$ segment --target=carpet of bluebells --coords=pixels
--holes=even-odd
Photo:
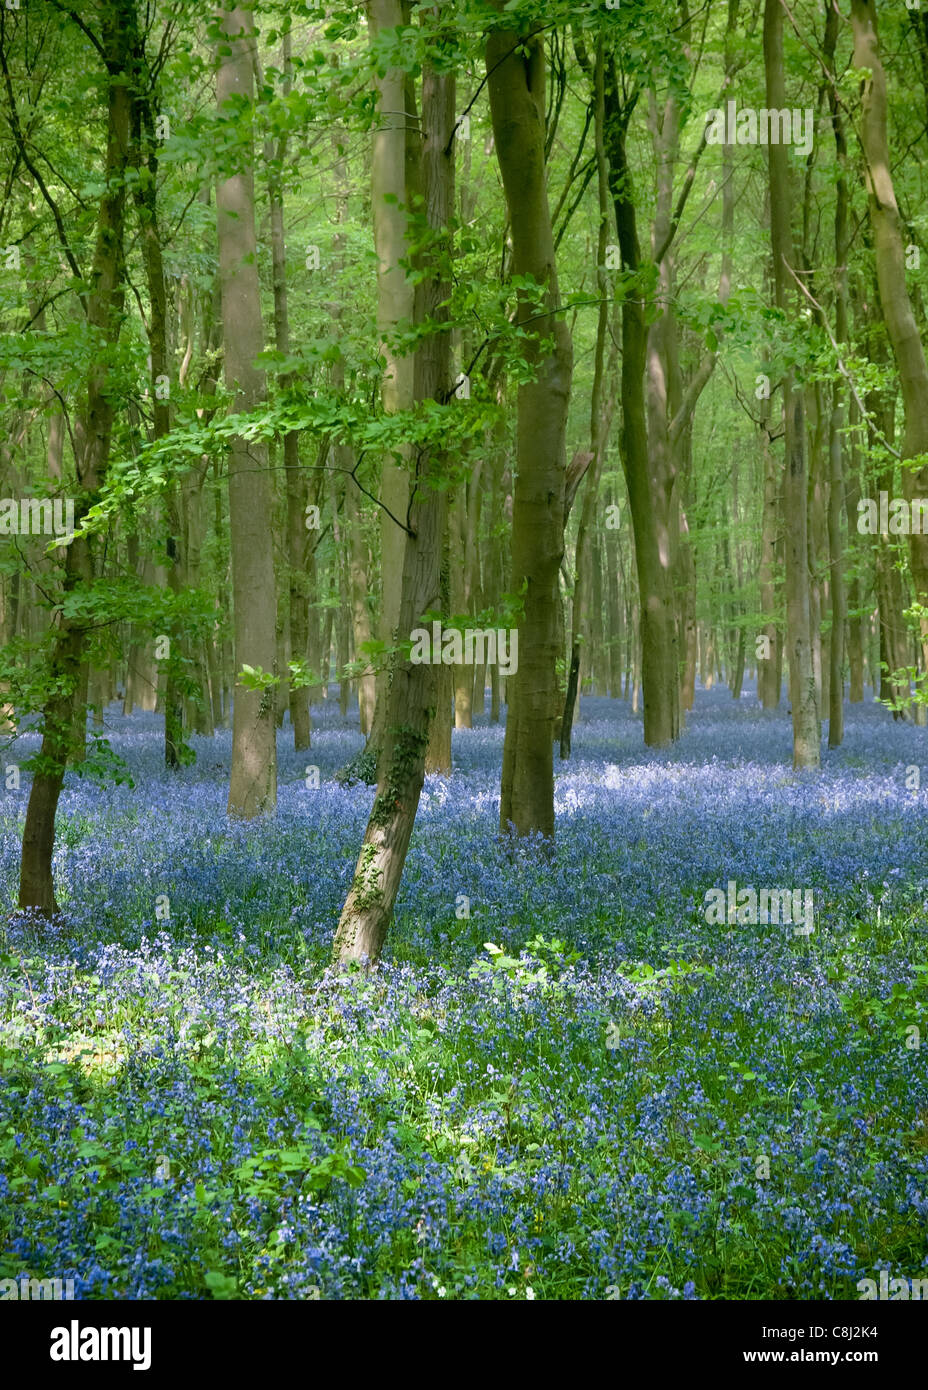
[[[315,707],[312,752],[294,755],[289,726],[280,731],[279,813],[262,823],[230,823],[225,814],[231,734],[194,740],[196,765],[165,773],[160,718],[107,711],[107,735],[134,782],[100,787],[69,773],[60,805],[55,869],[64,922],[54,927],[13,915],[28,777],[0,803],[0,888],[8,908],[0,926],[0,1277],[73,1278],[75,1298],[855,1299],[861,1277],[928,1277],[928,730],[896,722],[875,702],[850,708],[844,747],[824,753],[822,774],[792,772],[789,719],[719,690],[701,692],[680,745],[661,754],[643,749],[641,722],[622,701],[585,699],[570,763],[556,765],[557,847],[497,839],[501,727],[455,732],[453,776],[427,778],[385,960],[371,976],[328,969],[331,941],[373,797],[369,786],[341,787],[333,776],[362,746],[334,699]],[[813,889],[816,929],[806,938],[781,925],[707,925],[704,895],[733,879],[741,886]],[[4,756],[9,766],[36,746],[26,734]]]

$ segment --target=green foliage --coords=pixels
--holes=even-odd
[[[568,949],[562,939],[546,940],[540,932],[526,944],[518,958],[508,954],[500,947],[490,942],[484,943],[484,949],[491,959],[478,958],[470,968],[469,974],[475,979],[486,979],[495,993],[501,996],[506,992],[508,982],[518,994],[533,985],[543,993],[557,992],[560,973],[580,960],[579,954]]]
[[[359,783],[364,783],[368,785],[376,785],[377,779],[377,764],[378,760],[376,750],[362,749],[342,767],[335,774],[335,781],[344,787],[350,787]]]

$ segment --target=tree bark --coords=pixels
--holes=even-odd
[[[546,289],[542,304],[529,292],[520,292],[517,322],[530,328],[523,352],[536,373],[533,381],[520,385],[518,394],[517,471],[514,493],[512,541],[512,585],[525,601],[519,631],[519,667],[507,683],[508,708],[503,755],[500,826],[505,834],[511,825],[519,836],[537,832],[549,837],[554,833],[553,745],[558,654],[557,617],[559,572],[562,558],[566,464],[565,436],[572,370],[572,346],[560,312],[554,243],[546,186],[545,151],[545,66],[543,34],[522,35],[506,28],[489,34],[486,55],[487,80],[496,150],[510,217],[514,275],[529,275]],[[553,349],[543,356],[538,343],[550,338]]]
[[[847,586],[847,650],[850,679],[848,697],[850,703],[861,703],[864,698],[864,622],[861,612],[862,597],[860,580],[855,571]],[[859,423],[860,413],[856,402],[852,399],[849,410],[849,423],[854,433],[850,436],[849,467],[845,472],[844,496],[849,547],[853,558],[860,545],[854,545],[858,515],[857,504],[860,498],[859,471],[859,449],[856,427]]]
[[[234,628],[234,659],[237,678],[246,664],[276,675],[276,605],[273,554],[273,512],[266,446],[237,436],[230,447],[228,485]],[[254,409],[265,397],[264,375],[254,364],[264,345],[255,228],[252,142],[249,137],[241,147],[241,168],[230,176],[217,181],[216,194],[226,383],[234,395],[233,410],[237,413]],[[274,810],[276,803],[276,734],[273,689],[251,690],[237,684],[233,704],[233,744],[228,813],[245,819]],[[217,79],[217,96],[220,113],[226,102],[253,102],[253,12],[240,7],[218,13],[225,39]]]
[[[291,660],[306,661],[308,634],[308,596],[305,578],[307,538],[306,521],[307,486],[299,455],[299,431],[285,432],[283,440],[287,519],[287,592]],[[286,155],[287,137],[283,133],[274,147],[270,138],[265,143],[270,217],[275,335],[276,349],[287,357],[290,352],[290,337],[283,199],[279,169]],[[288,682],[287,698],[296,752],[311,747],[311,722],[308,686]],[[291,35],[282,35],[283,90],[286,96],[291,86]],[[281,379],[281,387],[288,387],[294,378],[289,373]],[[284,708],[282,698],[279,702],[281,715]]]
[[[423,784],[430,724],[435,712],[437,667],[428,663],[415,664],[394,654],[390,661],[389,704],[375,800],[356,867],[353,883],[341,913],[334,944],[334,957],[337,962],[366,961],[373,965],[380,957],[396,899]],[[454,165],[455,79],[453,73],[438,73],[425,64],[422,82],[423,132],[421,170],[427,222],[435,237],[430,250],[430,273],[416,288],[416,323],[430,323],[435,331],[421,341],[415,357],[415,395],[418,400],[451,401],[451,341],[447,304],[450,292],[451,220],[454,207]],[[425,612],[439,608],[442,552],[446,508],[445,493],[433,484],[442,477],[446,462],[442,450],[425,448],[417,461],[417,486],[409,502],[410,532],[406,539],[398,630],[408,637]]]
[[[830,654],[829,748],[841,746],[844,732],[844,669],[846,642],[847,602],[843,529],[843,514],[845,509],[844,476],[845,384],[837,380],[832,387],[832,406],[829,425],[830,484],[828,510],[828,531],[832,620]],[[848,279],[847,260],[849,255],[847,161],[846,141],[836,92],[829,88],[830,106],[839,172],[837,181],[834,231],[836,275],[835,310],[835,337],[840,345],[848,340]],[[832,7],[827,7],[824,55],[829,66],[833,65],[838,31],[838,12]]]
[[[123,245],[127,171],[130,155],[130,134],[136,18],[134,0],[111,0],[102,11],[102,40],[108,71],[105,189],[100,203],[86,311],[88,329],[101,350],[88,372],[84,408],[75,428],[75,460],[78,488],[75,504],[75,524],[79,527],[103,485],[108,464],[115,410],[106,350],[119,340],[124,292],[124,260]],[[72,747],[75,698],[84,657],[86,629],[79,621],[60,616],[50,664],[52,694],[43,709],[40,763],[33,777],[23,835],[18,906],[53,917],[58,911],[52,874],[56,814],[66,766]],[[64,579],[65,592],[93,585],[94,561],[90,538],[74,537],[67,548]]]
[[[590,575],[588,545],[596,517],[599,487],[611,411],[604,415],[603,386],[605,367],[605,344],[608,325],[610,296],[605,271],[608,219],[608,171],[604,140],[605,109],[604,98],[604,49],[602,37],[597,44],[594,74],[594,133],[598,184],[597,287],[599,298],[590,420],[590,431],[592,462],[587,468],[583,503],[576,541],[574,589],[571,622],[571,648],[567,691],[560,731],[560,759],[565,760],[570,758],[572,729],[578,701],[579,673],[585,645],[588,659],[590,651],[589,625],[583,630],[589,601],[588,586]]]
[[[672,587],[670,544],[667,515],[668,494],[658,468],[668,460],[663,455],[651,463],[644,384],[648,358],[648,326],[644,290],[640,283],[630,287],[622,302],[622,417],[621,454],[628,492],[639,593],[640,664],[644,698],[644,741],[647,746],[664,747],[675,741],[680,731],[677,625]],[[610,167],[610,181],[623,269],[636,274],[642,267],[635,206],[625,144],[630,105],[622,106],[614,64],[610,59],[605,74],[606,141]]]
[[[786,522],[786,619],[793,732],[793,767],[820,768],[820,739],[812,658],[808,556],[808,477],[802,390],[794,389],[792,371],[787,372],[782,383],[785,433],[784,511]],[[791,197],[787,151],[784,144],[771,144],[768,148],[773,274],[777,308],[785,311],[788,303],[788,267],[792,262]],[[783,14],[781,0],[765,0],[764,43],[767,106],[772,110],[786,107],[783,53]]]
[[[854,39],[854,67],[869,69],[871,75],[862,82],[860,136],[866,166],[865,173],[880,301],[898,372],[904,411],[904,427],[901,453],[903,462],[928,454],[928,367],[906,282],[905,251],[901,220],[893,186],[887,126],[888,95],[885,71],[882,62],[874,0],[852,0],[852,24]],[[921,676],[928,672],[928,536],[913,531],[909,536],[909,555],[917,602],[924,608],[920,621],[922,653]],[[902,468],[902,492],[907,500],[928,495],[928,467]]]
[[[401,68],[391,68],[376,78],[379,117],[372,140],[371,196],[374,242],[377,259],[377,320],[384,371],[381,388],[382,408],[387,415],[409,409],[413,399],[413,359],[399,353],[390,338],[398,323],[412,319],[415,292],[402,262],[408,256],[407,217],[409,190],[416,182],[415,159],[419,151],[412,83]],[[399,618],[406,535],[391,517],[405,518],[409,493],[409,472],[389,455],[383,456],[380,495],[385,510],[381,510],[381,640],[391,647]],[[378,43],[384,31],[402,28],[409,20],[408,0],[365,0],[371,45]],[[367,748],[379,752],[388,697],[386,670],[377,677],[375,714]]]

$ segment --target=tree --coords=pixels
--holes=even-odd
[[[854,37],[854,67],[870,71],[862,80],[860,136],[865,162],[865,175],[880,301],[898,372],[905,419],[901,458],[914,464],[902,470],[903,494],[908,501],[928,491],[928,365],[906,282],[906,256],[899,209],[893,184],[887,128],[887,82],[881,56],[874,0],[852,0],[852,22]],[[920,616],[923,676],[928,670],[928,536],[909,531],[910,562],[917,600],[923,611]]]
[[[525,335],[525,356],[533,377],[518,387],[517,472],[514,491],[512,533],[512,586],[525,603],[519,628],[519,669],[507,683],[508,709],[503,756],[500,825],[505,834],[511,825],[520,836],[536,831],[550,837],[554,834],[553,744],[556,697],[558,576],[562,558],[566,467],[566,426],[573,363],[570,337],[562,316],[545,170],[545,63],[543,35],[536,29],[525,35],[507,27],[489,33],[486,51],[487,81],[497,156],[508,207],[512,239],[512,271],[520,283],[517,325]]]
[[[136,15],[134,0],[106,0],[101,9],[99,46],[107,71],[107,111],[104,192],[100,200],[89,286],[84,300],[87,326],[96,350],[87,373],[82,408],[74,430],[75,460],[78,494],[75,500],[75,522],[79,527],[104,486],[109,458],[115,411],[110,385],[111,352],[120,335],[124,292],[124,228],[126,204],[126,174],[130,159],[132,93],[135,80]],[[42,712],[42,743],[29,797],[22,843],[19,906],[51,916],[58,912],[52,873],[56,813],[68,759],[73,749],[75,705],[91,616],[77,604],[60,612],[50,660],[49,695]],[[94,581],[93,541],[88,535],[75,535],[67,549],[63,587],[67,597],[88,596]],[[20,150],[27,167],[32,163],[24,145]],[[11,81],[4,61],[4,76],[9,91]],[[10,91],[10,112],[15,113],[15,99]],[[20,130],[13,114],[14,133]]]
[[[276,618],[271,491],[266,446],[238,435],[231,442],[228,474],[236,672],[249,668],[266,676],[276,675]],[[244,140],[238,170],[217,182],[216,192],[226,383],[234,395],[233,409],[241,414],[255,408],[264,398],[264,375],[255,364],[264,344],[257,263],[254,206],[253,141],[250,135]],[[253,687],[237,685],[233,713],[233,750],[228,805],[229,813],[248,818],[276,808],[276,738],[273,687],[259,680]],[[249,11],[241,5],[218,13],[219,31],[217,97],[220,114],[231,121],[243,111],[250,120],[254,88],[254,40]]]
[[[808,557],[807,471],[803,391],[795,387],[793,369],[787,368],[782,381],[785,430],[784,511],[786,526],[786,578],[787,642],[790,664],[790,697],[792,709],[794,767],[820,767],[820,736],[812,655]],[[786,314],[789,301],[790,272],[793,260],[791,217],[792,204],[787,147],[782,143],[770,143],[768,151],[773,267],[776,307]],[[781,0],[765,0],[764,41],[767,107],[778,111],[786,107],[783,55],[783,14]]]
[[[438,668],[428,663],[415,664],[397,651],[390,660],[387,712],[376,794],[349,893],[342,909],[333,947],[335,961],[377,961],[381,953],[399,887],[423,783],[430,725],[436,711]],[[454,396],[451,379],[451,339],[447,309],[451,271],[451,221],[454,205],[455,76],[424,64],[422,82],[422,193],[429,232],[429,269],[416,286],[415,323],[431,328],[416,351],[414,385],[417,402],[438,401],[447,409]],[[447,471],[440,414],[429,440],[421,445],[416,460],[416,484],[410,496],[398,632],[408,636],[428,612],[440,608],[441,567],[446,505],[442,484]]]
[[[375,248],[377,256],[377,318],[384,369],[381,390],[382,406],[390,414],[410,408],[413,397],[413,364],[409,355],[397,349],[393,336],[397,327],[412,318],[415,293],[403,263],[408,251],[407,239],[408,189],[413,185],[418,147],[412,79],[401,66],[392,66],[376,77],[377,121],[373,138],[371,170],[371,202]],[[405,548],[405,533],[397,521],[406,515],[409,493],[407,468],[390,456],[383,457],[381,479],[381,640],[389,647],[398,623]],[[387,33],[407,23],[410,5],[404,0],[366,0],[370,44],[377,45]],[[367,747],[379,753],[382,726],[378,721],[386,711],[387,691],[385,670],[378,681],[377,700],[381,715],[376,712]]]
[[[305,662],[308,648],[308,588],[305,575],[307,542],[306,519],[307,496],[306,477],[299,458],[299,430],[291,429],[284,433],[283,447],[286,488],[287,534],[287,580],[291,659]],[[265,142],[272,253],[275,341],[276,350],[286,358],[290,352],[290,333],[282,176],[288,141],[284,131],[275,143],[270,136]],[[289,683],[288,700],[295,750],[309,749],[311,741],[311,723],[308,684],[296,679]],[[286,97],[291,87],[291,38],[288,32],[282,39],[283,92]],[[285,373],[280,384],[285,387],[293,383],[292,373]],[[256,68],[256,79],[261,82],[259,63]]]

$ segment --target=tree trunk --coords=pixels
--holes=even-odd
[[[276,609],[273,555],[273,514],[266,445],[237,436],[231,443],[229,462],[229,513],[234,625],[234,661],[237,680],[245,664],[276,675]],[[251,411],[264,399],[264,374],[253,364],[264,346],[254,216],[253,153],[250,137],[239,150],[240,171],[217,181],[216,193],[226,384],[234,394],[233,412]],[[276,808],[276,737],[273,688],[250,690],[237,683],[233,702],[233,743],[228,813],[248,819]],[[217,79],[218,107],[222,115],[225,103],[253,102],[253,12],[238,7],[218,14],[227,43],[223,44]]]
[[[355,483],[349,476],[345,481],[343,503],[348,544],[348,571],[349,593],[356,659],[367,667],[357,680],[361,734],[368,736],[372,730],[376,693],[376,677],[369,658],[362,650],[362,645],[371,641],[373,633],[367,598],[370,591],[368,550],[362,527],[362,521]],[[342,445],[335,445],[336,466],[350,470],[354,463],[353,451]]]
[[[609,658],[609,681],[610,695],[614,698],[622,698],[622,658],[623,622],[622,597],[619,584],[621,539],[617,529],[608,529],[606,533],[605,552],[607,602],[607,638]],[[609,504],[615,503],[615,493],[609,493]]]
[[[157,216],[158,167],[155,131],[155,111],[148,93],[138,90],[134,95],[132,114],[133,161],[138,175],[133,192],[140,225],[140,242],[150,305],[148,334],[150,363],[149,386],[152,410],[152,440],[165,439],[171,428],[170,391],[170,369],[167,338],[167,292]],[[171,648],[164,664],[165,687],[164,757],[167,768],[177,768],[185,761],[183,675],[186,665],[182,657],[190,650],[181,625],[173,618],[166,625]],[[167,548],[168,560],[167,580],[172,596],[177,600],[189,581],[186,570],[187,542],[182,496],[184,482],[172,487],[166,509],[168,524]],[[167,379],[168,393],[158,388]]]
[[[581,516],[576,541],[574,590],[571,623],[571,648],[567,690],[560,732],[560,759],[570,759],[571,737],[577,698],[580,670],[585,645],[588,660],[590,652],[589,624],[584,631],[588,601],[589,558],[588,553],[589,540],[595,523],[600,480],[611,413],[605,419],[603,407],[603,383],[605,368],[605,343],[608,326],[610,298],[605,269],[608,222],[608,171],[604,141],[605,106],[604,101],[604,49],[602,37],[597,44],[594,78],[594,125],[598,188],[597,284],[599,299],[591,404],[590,431],[592,462],[587,471]]]
[[[820,768],[820,739],[812,658],[808,557],[808,479],[802,390],[794,389],[793,372],[788,370],[783,380],[785,435],[784,510],[786,522],[786,578],[787,642],[790,665],[790,693],[793,729],[793,767]],[[788,265],[792,263],[791,199],[787,146],[773,143],[768,148],[773,267],[776,307],[787,309]],[[786,107],[783,55],[783,22],[781,0],[765,0],[764,43],[767,106],[772,110]]]
[[[385,364],[381,387],[383,412],[390,414],[409,409],[413,398],[413,358],[399,355],[389,338],[398,323],[412,318],[414,290],[402,261],[408,256],[407,225],[408,190],[415,184],[418,149],[412,82],[401,68],[391,68],[376,77],[378,116],[372,139],[371,174],[371,202],[375,251],[377,258],[377,324],[381,336],[380,354]],[[390,647],[398,624],[406,535],[391,517],[405,519],[409,492],[409,473],[389,455],[383,456],[380,495],[384,510],[380,510],[381,540],[381,639]],[[403,29],[409,22],[408,0],[366,0],[370,44],[377,45],[384,30]],[[376,687],[377,707],[367,747],[379,751],[388,696],[386,672],[381,670]]]
[[[390,660],[389,701],[376,795],[351,887],[341,914],[334,944],[334,958],[341,963],[366,960],[373,965],[381,953],[399,887],[423,783],[430,724],[435,711],[437,667],[429,663],[415,664],[394,654]],[[415,359],[415,398],[451,401],[451,336],[447,321],[451,244],[450,222],[454,207],[454,165],[455,81],[453,73],[437,73],[425,65],[422,82],[422,180],[427,222],[434,236],[430,249],[430,276],[421,280],[416,292],[416,323],[429,324],[436,330],[420,342]],[[406,539],[398,630],[410,634],[427,611],[439,608],[446,493],[428,484],[444,473],[445,458],[441,451],[425,448],[418,459],[417,478],[422,481],[410,500],[410,531]]]
[[[660,465],[668,463],[664,454],[651,463],[644,384],[648,358],[648,328],[646,306],[641,286],[634,286],[622,300],[622,419],[621,454],[628,492],[639,592],[640,661],[644,698],[644,741],[647,746],[663,747],[679,737],[679,675],[677,667],[677,626],[672,590],[670,544],[667,522],[667,493],[658,474]],[[610,179],[623,269],[634,274],[642,268],[635,205],[625,146],[626,131],[631,110],[622,106],[613,62],[607,63],[605,91],[607,148],[610,166]]]
[[[450,608],[452,617],[470,616],[467,567],[468,491],[467,481],[462,481],[457,488],[449,509],[449,532],[448,536]],[[452,667],[454,728],[472,728],[473,666],[455,663]]]
[[[545,64],[543,35],[536,32],[528,38],[508,29],[493,31],[487,40],[486,67],[495,146],[510,215],[514,275],[531,277],[545,288],[542,304],[529,292],[520,291],[517,321],[529,328],[522,352],[534,370],[535,379],[518,387],[517,470],[514,493],[512,543],[512,587],[525,598],[519,631],[519,666],[507,683],[508,710],[504,744],[500,816],[502,832],[554,834],[553,722],[557,683],[557,616],[559,572],[562,557],[566,465],[565,434],[572,370],[572,346],[560,312],[554,243],[546,187],[545,152]],[[543,357],[538,343],[550,339],[553,349]]]
[[[928,367],[906,282],[905,248],[901,221],[893,185],[887,129],[887,85],[880,50],[874,0],[852,0],[852,24],[854,39],[854,67],[870,69],[870,76],[862,81],[860,135],[866,166],[865,172],[880,301],[899,376],[905,420],[901,454],[903,462],[928,453]],[[917,601],[925,610],[920,620],[922,647],[921,674],[928,672],[928,536],[913,530],[909,537],[910,563]],[[928,495],[928,467],[902,469],[903,494],[907,500]]]
[[[861,583],[855,572],[848,585],[847,590],[848,618],[847,623],[847,648],[850,677],[848,698],[851,703],[861,703],[864,697],[864,621],[860,611],[862,602]],[[855,535],[858,517],[857,504],[860,498],[859,471],[859,449],[856,427],[859,423],[860,413],[856,401],[851,400],[849,412],[849,423],[854,432],[850,437],[850,468],[846,471],[844,493],[848,535],[850,550]]]
[[[842,745],[844,730],[844,670],[847,612],[844,545],[842,522],[845,508],[844,475],[845,384],[837,380],[832,387],[832,406],[829,424],[830,485],[828,509],[828,531],[832,620],[830,654],[829,749]],[[846,174],[847,156],[846,143],[836,91],[828,89],[839,172],[837,181],[834,230],[836,275],[835,308],[836,341],[841,344],[848,340],[848,283],[847,260],[850,248],[848,232],[848,190]],[[833,64],[838,32],[838,11],[833,8],[827,8],[824,54],[830,68]]]
[[[307,661],[308,599],[305,578],[307,537],[306,522],[306,476],[299,462],[299,431],[286,431],[283,441],[287,516],[287,579],[290,652],[291,660]],[[265,142],[265,158],[268,170],[268,187],[271,240],[275,335],[275,347],[287,357],[290,352],[289,314],[286,267],[286,252],[282,191],[276,166],[282,165],[287,149],[287,135],[282,134],[275,149],[270,138]],[[308,686],[290,681],[286,687],[295,751],[307,750],[311,744],[311,723]],[[285,95],[290,92],[291,38],[288,33],[282,36],[282,55]],[[280,380],[282,388],[290,385],[293,377],[289,373]],[[282,693],[278,709],[281,718],[284,707]]]
[[[452,768],[452,706],[454,690],[454,667],[443,663],[436,668],[435,682],[435,711],[431,721],[426,755],[425,770],[428,774],[450,775]],[[439,608],[442,613],[448,612],[450,600],[448,513],[450,509],[446,506],[445,517],[445,532],[442,538],[442,561],[439,594]]]
[[[762,629],[765,655],[759,657],[758,694],[763,710],[774,710],[779,706],[781,691],[781,676],[779,656],[781,649],[781,633],[777,622],[776,563],[777,539],[780,523],[780,502],[776,462],[770,442],[769,412],[769,399],[763,402],[761,438],[763,462],[763,497],[761,551],[759,577],[761,609],[766,620]]]
[[[79,491],[75,501],[75,523],[78,527],[103,486],[108,463],[115,408],[106,351],[119,340],[124,292],[124,263],[123,244],[127,169],[130,157],[131,73],[136,31],[134,0],[111,0],[102,11],[103,44],[108,58],[108,104],[104,193],[100,202],[86,311],[89,331],[101,348],[89,371],[83,412],[75,427],[75,461]],[[85,627],[62,614],[51,657],[51,697],[43,708],[41,762],[33,777],[23,835],[18,906],[52,916],[58,912],[52,875],[56,812],[71,747],[77,688],[84,656]],[[90,539],[75,536],[66,550],[64,586],[66,592],[93,584],[94,566]]]

